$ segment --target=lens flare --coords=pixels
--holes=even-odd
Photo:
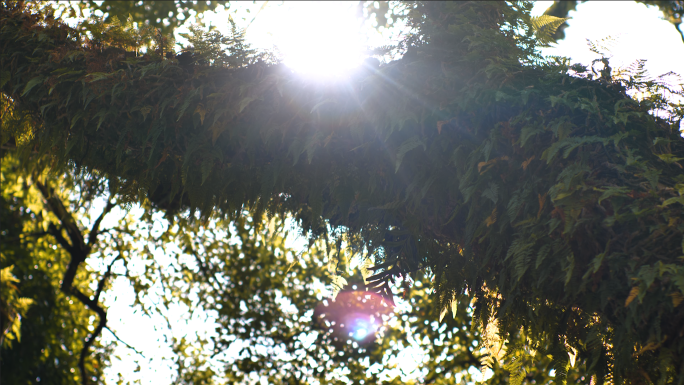
[[[383,315],[388,315],[392,310],[383,297],[376,293],[365,291],[341,291],[333,301],[325,301],[316,308],[315,317],[323,328],[329,330],[333,339],[340,341],[345,341],[352,339],[360,345],[365,345],[374,341],[377,333],[381,326]]]
[[[349,335],[357,341],[361,341],[367,338],[371,334],[375,333],[378,327],[370,322],[370,317],[366,316],[357,317],[350,322],[350,330]]]

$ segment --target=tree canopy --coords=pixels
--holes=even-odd
[[[432,273],[417,272],[411,285],[403,284],[403,298],[410,303],[410,310],[395,311],[396,325],[385,324],[378,335],[371,330],[351,329],[369,333],[367,337],[345,333],[345,321],[369,321],[348,308],[353,305],[359,312],[380,314],[359,303],[358,296],[367,296],[361,266],[346,284],[338,280],[340,272],[349,270],[353,253],[319,242],[304,253],[286,247],[287,232],[279,218],[271,218],[259,232],[247,216],[232,223],[212,221],[207,225],[180,215],[163,224],[161,231],[151,231],[156,222],[148,211],[140,217],[123,216],[115,226],[101,226],[99,240],[92,244],[88,265],[80,264],[74,284],[91,299],[93,287],[109,287],[111,276],[119,274],[132,282],[141,310],[151,315],[176,303],[187,304],[189,314],[216,312],[216,335],[196,340],[187,335],[171,341],[176,363],[176,384],[251,383],[255,374],[271,383],[341,383],[394,384],[407,383],[393,362],[409,347],[430,358],[418,367],[422,373],[414,383],[455,384],[473,380],[472,369],[478,370],[489,354],[481,349],[484,338],[477,328],[471,328],[472,311],[466,301],[452,308],[453,315],[439,321],[440,307],[430,298]],[[102,196],[103,185],[79,178],[36,173],[6,151],[2,153],[3,201],[2,263],[16,275],[14,282],[23,297],[35,300],[28,310],[20,309],[22,334],[8,334],[15,342],[2,349],[2,380],[16,384],[49,383],[60,384],[103,383],[103,371],[113,359],[112,345],[84,347],[84,342],[97,340],[93,332],[102,320],[88,315],[88,309],[55,287],[65,275],[73,249],[56,239],[70,238],[62,222],[49,205],[60,202],[81,233],[88,234],[88,227],[101,213],[92,200]],[[539,383],[550,383],[551,358],[543,355],[518,361],[498,350],[499,359],[490,361],[491,381],[507,383],[511,367],[524,367],[526,378]],[[337,277],[340,288],[335,301],[319,290],[323,284],[328,285]],[[586,380],[583,363],[578,362],[568,376],[579,382]],[[174,263],[165,267],[153,250],[162,250]],[[38,184],[58,187],[46,201]],[[4,296],[3,310],[16,304],[12,297]],[[165,289],[159,296],[150,289],[160,281]],[[78,369],[81,356],[84,360],[85,380]],[[225,370],[210,364],[217,355]],[[132,265],[145,261],[143,273]],[[239,355],[221,354],[235,348],[239,349]],[[131,379],[119,377],[121,383],[132,383]],[[118,315],[108,311],[106,320]],[[153,305],[146,296],[161,302]],[[144,365],[147,358],[142,356],[138,364]],[[103,272],[91,267],[102,264]],[[124,269],[112,269],[118,262]],[[117,327],[105,321],[106,327]]]
[[[101,14],[101,21],[106,23],[131,19],[131,21],[156,29],[163,35],[167,35],[182,25],[192,16],[200,21],[205,11],[214,11],[220,6],[229,7],[229,1],[207,1],[187,0],[159,1],[153,0],[144,2],[134,1],[125,2],[108,0],[100,1],[86,0],[75,2],[70,2],[59,4],[45,4],[45,10],[50,13],[56,7],[60,16],[67,15],[72,16],[82,15],[86,10],[92,14]]]
[[[586,376],[598,383],[684,382],[684,342],[682,335],[684,276],[683,242],[684,144],[679,129],[684,110],[657,91],[678,92],[663,83],[645,78],[640,66],[615,78],[606,58],[590,68],[545,60],[536,53],[536,46],[548,38],[549,30],[529,15],[529,4],[496,2],[405,3],[411,33],[404,43],[407,52],[400,60],[381,66],[369,66],[348,81],[322,85],[298,77],[282,66],[240,50],[217,52],[211,44],[195,53],[166,56],[161,46],[138,56],[126,39],[103,36],[95,40],[54,20],[27,11],[21,4],[5,4],[0,8],[2,53],[0,86],[21,118],[3,128],[3,140],[27,158],[32,152],[49,157],[55,169],[73,168],[106,177],[109,187],[122,201],[143,202],[172,214],[186,210],[208,220],[213,215],[236,221],[248,209],[259,224],[263,214],[294,217],[312,238],[344,239],[353,250],[369,252],[376,274],[365,279],[365,287],[391,300],[391,282],[431,271],[433,275],[431,302],[437,315],[454,306],[473,306],[473,322],[489,333],[481,341],[496,360],[503,340],[511,382],[520,383],[524,377],[523,360],[531,359],[531,351],[551,357],[557,383],[566,381],[570,360],[583,363]],[[646,91],[647,97],[638,101],[627,94],[632,90]],[[248,263],[259,267],[257,255]]]

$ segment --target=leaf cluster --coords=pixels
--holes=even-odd
[[[163,35],[171,35],[175,29],[184,24],[190,17],[195,16],[199,23],[205,11],[216,11],[219,6],[229,7],[229,3],[225,1],[207,1],[185,0],[163,1],[152,0],[144,3],[136,2],[124,2],[108,0],[101,1],[86,0],[77,2],[50,4],[45,6],[55,9],[59,16],[69,15],[69,17],[83,16],[84,12],[88,11],[92,16],[99,13],[105,23],[111,23],[117,20],[127,20],[129,17],[141,27],[149,27],[155,30],[160,30]]]
[[[238,28],[234,21],[230,17],[229,21],[231,25],[231,34],[227,37],[216,31],[206,32],[203,28],[197,25],[190,26],[190,33],[181,33],[180,35],[186,38],[191,45],[186,48],[186,52],[191,53],[194,60],[204,64],[208,64],[217,67],[240,68],[271,57],[269,61],[274,62],[272,55],[264,54],[257,54],[256,50],[251,48],[249,44],[245,42],[245,31]]]

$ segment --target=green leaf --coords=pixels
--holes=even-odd
[[[39,76],[30,80],[26,85],[21,95],[22,96],[24,96],[28,94],[31,89],[40,84],[42,84],[45,78],[44,76]]]
[[[238,111],[240,114],[252,101],[256,100],[256,98],[251,96],[249,96],[242,99],[239,104]]]
[[[399,168],[404,157],[408,152],[422,145],[425,151],[427,145],[416,135],[411,138],[406,140],[399,146],[396,157],[395,168],[395,173],[398,172]]]
[[[560,348],[556,348],[552,353],[552,364],[555,371],[555,379],[554,383],[558,385],[565,385],[567,381],[567,373],[569,365],[569,358],[568,354],[564,349]]]
[[[528,140],[534,136],[540,133],[544,132],[543,128],[536,126],[531,125],[527,125],[522,128],[520,136],[520,144],[523,148],[524,147]]]
[[[141,108],[140,107],[140,111],[143,116],[143,121],[145,121],[147,116],[150,112],[152,109],[152,107],[150,106],[146,106]]]
[[[490,182],[487,189],[483,191],[482,196],[488,198],[495,204],[497,203],[499,198],[498,193],[499,186],[494,182]]]
[[[602,201],[609,198],[613,196],[623,196],[627,194],[630,190],[629,188],[625,187],[610,187],[605,190],[604,190],[602,195],[600,196],[598,200],[598,204],[601,204]],[[600,189],[596,189],[597,191],[601,191]]]
[[[547,45],[555,40],[553,37],[557,29],[570,18],[561,18],[545,14],[545,15],[536,16],[529,18],[529,23],[536,35],[541,45]]]
[[[511,358],[510,362],[503,367],[510,373],[509,382],[510,385],[522,385],[523,381],[526,376],[526,371],[522,363],[522,357],[515,356]]]
[[[12,72],[3,70],[3,71],[0,72],[0,88],[2,88],[11,78],[11,73]]]
[[[665,162],[669,164],[671,164],[679,161],[684,159],[684,158],[680,158],[676,157],[672,154],[657,154],[658,157]]]
[[[87,76],[91,77],[90,78],[89,82],[95,82],[109,78],[111,74],[99,72],[91,72],[93,73],[89,73]]]
[[[210,174],[214,166],[214,161],[213,157],[206,157],[203,161],[201,166],[202,176],[201,185],[203,185]]]
[[[668,206],[675,203],[679,203],[683,205],[684,205],[684,196],[679,196],[681,197],[676,197],[670,198],[664,201],[662,205],[664,207]]]
[[[572,195],[575,191],[573,190],[569,191],[560,192],[554,196],[552,198],[553,201],[556,201],[561,200],[567,197]]]

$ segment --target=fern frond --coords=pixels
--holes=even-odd
[[[521,385],[526,375],[526,371],[522,364],[522,357],[514,356],[503,368],[509,372],[509,380],[511,385]]]
[[[558,28],[570,18],[561,18],[549,15],[542,15],[540,16],[531,17],[529,21],[530,26],[536,35],[539,42],[542,46],[546,46],[555,41],[554,37],[553,37]]]
[[[13,266],[9,266],[0,270],[0,280],[3,282],[11,282],[16,283],[20,281],[12,274]]]
[[[525,350],[528,348],[519,342],[511,345],[507,346],[506,353],[503,358],[504,364],[504,369],[509,372],[509,381],[511,385],[522,385],[524,379],[525,379],[527,372],[522,362],[529,353]]]
[[[34,300],[30,298],[22,297],[17,299],[17,302],[16,307],[18,312],[23,313],[27,311],[30,306],[34,303]]]
[[[567,376],[569,365],[569,357],[567,352],[564,349],[560,348],[552,351],[552,365],[555,372],[555,383],[558,385],[565,385],[567,381]]]

